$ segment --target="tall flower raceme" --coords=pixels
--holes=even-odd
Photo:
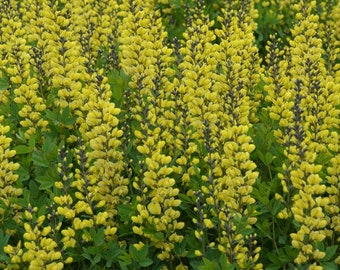
[[[282,197],[278,195],[288,207],[278,214],[282,218],[287,218],[291,212],[294,219],[299,225],[296,233],[291,234],[293,247],[300,251],[295,261],[298,264],[302,264],[314,269],[325,255],[324,250],[320,250],[317,244],[333,234],[328,228],[329,224],[329,218],[326,210],[330,201],[326,193],[326,182],[321,176],[322,166],[317,160],[317,154],[326,153],[337,143],[337,133],[333,131],[338,125],[338,115],[339,91],[332,77],[328,76],[322,56],[322,41],[317,37],[318,15],[313,15],[312,10],[315,5],[315,1],[307,4],[302,1],[297,7],[299,11],[296,16],[297,21],[292,32],[293,38],[290,42],[290,64],[284,60],[278,61],[274,60],[277,50],[271,42],[271,66],[268,70],[272,77],[270,85],[265,89],[269,90],[268,98],[273,104],[270,110],[271,117],[279,121],[280,129],[274,131],[280,143],[285,147],[284,154],[287,158],[287,162],[283,166],[284,173],[279,174],[285,195]],[[288,74],[283,68],[289,67]]]
[[[240,76],[247,91],[249,98],[251,112],[250,117],[251,122],[257,122],[255,115],[259,106],[259,101],[262,97],[262,93],[256,89],[260,81],[261,67],[261,62],[258,49],[255,44],[255,39],[254,32],[258,26],[255,21],[258,17],[258,13],[255,7],[255,1],[248,0],[246,1],[234,1],[231,3],[226,3],[224,9],[222,9],[222,15],[218,19],[222,25],[222,29],[217,29],[216,34],[221,40],[221,44],[227,59],[233,56],[242,67],[235,76],[236,78]],[[232,50],[228,50],[230,46]]]
[[[120,139],[123,133],[118,127],[120,110],[110,100],[112,93],[106,77],[102,76],[103,71],[92,75],[92,81],[83,91],[82,95],[84,104],[82,108],[85,118],[80,125],[80,132],[86,144],[87,142],[91,150],[86,154],[91,165],[88,169],[88,176],[90,183],[95,190],[88,190],[94,194],[93,201],[105,202],[105,209],[108,213],[108,220],[105,224],[113,226],[115,218],[117,214],[117,205],[121,204],[128,192],[128,187],[129,181],[122,175],[123,165],[123,154],[120,148],[121,143]],[[82,185],[80,182],[77,189],[82,189]]]
[[[333,243],[339,243],[340,239],[340,221],[339,214],[340,210],[339,206],[340,174],[340,155],[338,154],[340,145],[340,132],[339,134],[340,127],[338,122],[337,129],[336,127],[337,133],[332,132],[331,135],[334,139],[338,138],[338,143],[333,143],[328,144],[328,148],[335,154],[330,161],[330,165],[327,169],[327,186],[326,191],[329,198],[329,203],[325,208],[327,214],[330,218],[329,230],[333,233],[332,235]],[[339,44],[340,36],[340,19],[339,15],[340,7],[340,3],[332,5],[332,10],[330,16],[333,19],[329,22],[329,26],[326,22],[327,35],[326,33],[327,41],[328,41],[326,51],[328,63],[328,71],[333,78],[337,88],[338,98],[339,100],[340,92],[338,88],[340,80],[340,66],[338,62],[340,58]],[[338,266],[340,264],[340,255],[335,260]],[[340,116],[338,109],[338,120]]]
[[[211,169],[206,178],[207,186],[202,189],[206,197],[206,205],[212,209],[212,213],[218,217],[216,226],[218,234],[217,243],[218,249],[227,255],[229,262],[237,264],[240,269],[250,268],[259,269],[263,266],[257,263],[260,249],[256,245],[256,241],[253,235],[249,238],[237,231],[236,222],[244,222],[249,229],[256,221],[248,207],[255,202],[250,194],[257,177],[257,173],[253,171],[256,166],[250,159],[250,154],[254,149],[251,139],[247,134],[248,130],[251,125],[249,118],[251,113],[249,95],[260,78],[254,72],[252,65],[259,65],[259,63],[252,63],[253,57],[257,55],[257,51],[253,45],[254,39],[251,33],[252,24],[250,23],[251,19],[228,15],[225,9],[222,16],[218,18],[222,25],[222,29],[215,30],[221,41],[217,52],[221,70],[213,76],[215,82],[212,87],[212,95],[216,97],[215,102],[217,107],[216,118],[212,125],[205,128],[206,148],[208,153],[206,160]],[[244,16],[250,16],[247,12]]]
[[[340,7],[340,3],[337,3],[333,8],[332,13],[331,11],[331,16],[333,19],[333,26],[334,34],[337,40],[340,40],[340,17],[339,13]]]
[[[34,75],[39,86],[37,90],[45,99],[46,105],[52,108],[53,112],[59,113],[69,110],[70,116],[83,117],[79,109],[82,104],[80,96],[81,94],[82,82],[90,79],[90,75],[86,73],[85,58],[81,56],[81,45],[72,29],[73,24],[70,19],[72,12],[72,5],[66,2],[61,10],[57,4],[51,5],[42,0],[40,4],[36,7],[35,12],[27,12],[25,19],[28,25],[24,26],[26,27],[28,39],[36,45],[30,51],[31,59],[31,63],[35,72]],[[74,134],[74,127],[71,123],[70,125],[63,125],[63,128],[70,130],[67,142],[76,142],[78,134]],[[29,3],[25,2],[27,8],[31,7]],[[40,19],[32,19],[37,15]],[[33,27],[28,26],[32,21]]]
[[[41,114],[46,108],[44,100],[40,95],[39,91],[39,84],[38,79],[34,78],[27,78],[26,82],[21,84],[19,87],[14,90],[15,96],[14,101],[18,104],[23,106],[18,113],[23,120],[20,121],[20,125],[25,129],[25,138],[28,139],[39,131],[46,131],[48,128],[48,121],[43,119]]]
[[[11,150],[10,146],[12,139],[7,136],[7,134],[10,130],[10,126],[4,125],[3,126],[4,116],[0,114],[0,173],[1,177],[0,186],[0,225],[9,220],[12,219],[19,223],[21,214],[18,212],[21,208],[15,200],[22,195],[22,189],[18,185],[17,181],[19,176],[14,172],[19,168],[19,164],[12,161],[12,160],[16,153],[15,150]],[[9,230],[7,233],[11,233]]]
[[[5,75],[9,80],[9,88],[4,93],[4,98],[10,98],[7,100],[18,104],[20,120],[20,125],[21,125],[26,138],[27,138],[36,133],[37,129],[45,130],[48,122],[42,119],[41,113],[45,108],[44,101],[39,92],[35,79],[30,77],[30,62],[31,58],[29,52],[31,46],[27,44],[26,37],[26,32],[22,23],[14,18],[3,18],[3,23],[5,23],[7,27],[2,27],[2,36],[3,62],[4,64],[2,68]],[[11,35],[8,33],[14,33]],[[11,92],[15,94],[10,94]]]
[[[336,64],[338,58],[339,60],[340,50],[339,46],[340,44],[339,37],[337,37],[336,32],[337,17],[336,12],[337,12],[336,7],[337,1],[329,0],[329,1],[318,3],[318,9],[321,10],[320,15],[320,19],[318,31],[318,35],[322,40],[324,51],[325,49],[324,56],[326,61],[326,65],[327,71],[330,76],[334,76],[336,70],[340,68]]]
[[[340,239],[340,220],[339,216],[340,210],[339,205],[340,175],[340,154],[336,154],[330,161],[331,165],[327,169],[328,174],[327,181],[329,185],[327,188],[327,193],[329,194],[329,198],[330,202],[325,208],[331,218],[330,228],[333,232],[334,243],[339,243]],[[333,67],[334,71],[334,79],[336,84],[338,85],[340,81],[340,66],[338,62],[340,58],[339,48],[338,44],[340,39],[340,18],[339,14],[340,10],[340,3],[338,2],[333,8],[331,15],[333,19],[331,23],[331,28],[330,32],[332,33],[331,40],[334,38],[336,43],[334,44],[335,48],[334,56],[336,64]],[[339,152],[340,146],[340,136],[338,132],[338,144],[329,145],[329,148],[335,153]],[[340,266],[340,255],[336,259],[336,263]],[[338,131],[340,130],[338,125]],[[340,118],[340,115],[337,117]]]
[[[327,181],[328,187],[327,185],[326,191],[328,195],[329,201],[328,205],[325,208],[326,213],[330,218],[329,224],[329,228],[332,233],[332,239],[333,243],[339,245],[340,239],[340,210],[339,206],[340,198],[339,200],[340,190],[340,180],[339,182],[340,176],[340,154],[336,154],[330,161],[330,165],[327,169]],[[340,140],[338,139],[339,143],[334,146],[333,150],[338,150],[340,146]],[[340,265],[340,256],[338,256],[335,261],[337,265]],[[340,137],[338,134],[338,138]]]
[[[129,3],[124,1],[121,6],[121,15],[123,19],[119,27],[119,46],[121,67],[131,78],[128,100],[124,101],[126,108],[132,113],[132,117],[125,129],[125,134],[132,133],[131,120],[135,119],[140,122],[140,126],[134,131],[134,140],[133,144],[139,157],[139,167],[137,173],[134,177],[133,187],[138,191],[136,213],[131,219],[134,225],[133,230],[135,234],[139,235],[159,251],[157,257],[161,260],[169,260],[176,265],[178,259],[174,257],[173,251],[175,243],[181,242],[184,237],[177,232],[184,227],[184,223],[176,221],[180,215],[178,208],[181,202],[177,197],[179,189],[175,187],[176,182],[171,174],[175,173],[175,169],[171,164],[172,158],[168,153],[168,144],[172,143],[172,134],[168,131],[173,128],[174,115],[173,110],[174,102],[170,99],[171,93],[169,78],[174,72],[167,66],[172,62],[171,51],[165,44],[166,37],[158,11],[154,10],[152,2],[133,1]],[[144,242],[134,244],[137,249],[143,248]]]
[[[73,31],[70,29],[72,24],[70,20],[72,5],[68,2],[61,11],[54,6],[50,6],[46,4],[42,4],[41,19],[44,23],[42,32],[37,42],[37,47],[36,51],[41,53],[42,59],[41,65],[45,75],[48,79],[47,83],[50,89],[57,91],[57,98],[50,102],[59,107],[62,111],[65,107],[69,107],[72,115],[74,115],[76,109],[81,106],[80,94],[82,85],[80,79],[85,80],[89,79],[86,75],[84,63],[85,59],[80,55],[81,49],[79,42],[75,39]],[[51,97],[55,93],[50,93]]]
[[[339,14],[340,8],[340,3],[338,2],[333,8],[330,16],[332,19],[330,23],[329,30],[327,27],[329,35],[330,36],[327,36],[330,41],[329,44],[329,48],[328,54],[331,56],[328,56],[329,61],[334,71],[334,74],[336,82],[340,82],[340,67],[339,63],[340,55],[339,47],[340,47],[339,43],[340,37],[340,18]]]
[[[50,5],[46,0],[40,0],[38,6],[35,1],[27,0],[22,2],[21,9],[23,12],[22,20],[26,35],[28,44],[33,44],[29,51],[30,59],[30,63],[33,70],[33,75],[38,81],[38,91],[43,98],[46,98],[51,92],[48,86],[51,84],[51,80],[49,68],[49,64],[50,58],[45,56],[48,52],[49,45],[52,35],[51,35],[55,30],[55,12],[56,8],[55,5]]]
[[[87,2],[81,1],[72,1],[72,13],[70,18],[73,23],[71,27],[77,40],[80,42],[82,48],[81,51],[82,56],[86,57],[87,61],[85,63],[89,73],[91,73],[95,71],[98,64],[98,60],[104,52],[104,49],[108,49],[110,41],[110,37],[114,42],[117,34],[118,17],[117,15],[118,9],[118,5],[116,0],[107,0],[105,1],[91,1]]]
[[[198,145],[204,145],[204,133],[205,127],[203,122],[206,117],[214,118],[213,111],[218,108],[213,104],[214,96],[208,94],[212,85],[212,78],[216,67],[217,61],[216,46],[212,44],[216,37],[210,28],[214,25],[214,21],[209,20],[208,16],[204,14],[204,5],[202,1],[198,1],[194,7],[189,10],[186,20],[186,29],[183,34],[184,40],[181,45],[178,41],[175,45],[175,52],[177,56],[179,74],[174,81],[174,97],[176,111],[177,111],[175,132],[177,137],[176,144],[180,157],[176,162],[182,167],[181,172],[181,177],[182,185],[187,186],[189,193],[191,188],[193,187],[190,179],[195,175],[199,177],[198,171],[199,155],[200,151]],[[195,185],[195,189],[199,188]]]
[[[76,245],[76,230],[69,226],[65,226],[65,223],[69,224],[69,221],[74,218],[76,212],[72,206],[74,200],[70,193],[71,186],[74,174],[71,171],[73,163],[70,163],[70,157],[65,149],[62,148],[59,155],[60,159],[59,167],[60,177],[60,181],[56,181],[55,185],[58,190],[54,190],[53,197],[54,202],[45,208],[33,207],[29,204],[25,210],[22,219],[24,232],[22,236],[22,240],[18,240],[17,245],[8,244],[3,250],[9,255],[10,261],[7,265],[7,269],[63,269],[65,265],[73,262],[73,258],[68,254]],[[75,223],[79,220],[75,219]]]
[[[79,98],[80,106],[74,110],[74,115],[77,116],[75,126],[78,127],[77,133],[79,146],[74,153],[77,166],[69,169],[65,168],[60,170],[66,175],[62,180],[56,183],[56,187],[61,190],[67,191],[68,198],[63,195],[54,196],[54,200],[57,205],[57,214],[64,217],[68,221],[73,220],[72,227],[76,233],[81,235],[82,241],[89,242],[93,242],[94,233],[93,228],[97,230],[103,229],[105,240],[113,239],[117,230],[117,206],[125,202],[125,198],[128,192],[128,179],[122,175],[123,165],[123,155],[119,148],[121,144],[120,138],[123,133],[118,127],[119,121],[117,117],[121,111],[110,100],[112,94],[108,80],[103,74],[103,69],[96,72],[91,69],[91,74],[87,74],[84,69],[82,78],[90,78],[85,81],[84,85],[79,93]],[[71,170],[70,175],[65,174],[66,170]],[[76,197],[69,197],[74,193]],[[84,61],[90,60],[86,57]]]
[[[187,27],[185,32],[183,33],[184,41],[185,42],[179,52],[182,56],[183,59],[178,68],[182,72],[180,84],[178,91],[179,91],[182,104],[187,107],[188,111],[188,116],[187,116],[191,123],[189,128],[194,129],[190,136],[192,140],[202,143],[204,139],[203,131],[204,127],[203,121],[205,117],[205,113],[208,112],[207,106],[204,102],[205,95],[211,86],[214,72],[217,64],[216,56],[217,58],[216,47],[212,42],[217,38],[210,29],[215,23],[209,19],[207,15],[203,14],[204,10],[204,5],[202,1],[198,1],[197,6],[190,10],[191,15],[187,19]]]
[[[56,236],[59,232],[62,222],[58,222],[52,214],[46,215],[38,215],[38,207],[33,207],[29,204],[25,211],[23,220],[24,222],[23,246],[21,246],[21,241],[19,241],[17,246],[8,245],[4,247],[4,251],[10,256],[11,262],[7,265],[6,270],[17,269],[56,269],[60,270],[64,268],[64,265],[72,262],[73,261],[72,257],[63,258],[63,254],[68,247],[74,245],[75,241],[66,241],[67,237],[65,237],[59,242]],[[73,230],[69,228],[61,231],[61,235],[67,235],[74,234]]]
[[[217,153],[211,153],[205,154],[205,145],[209,148],[210,152],[214,152],[209,147],[210,144],[215,144],[211,140],[217,129],[216,127],[218,106],[217,102],[218,96],[212,91],[213,79],[215,74],[218,56],[217,51],[217,45],[212,45],[216,38],[211,28],[214,24],[204,12],[205,4],[201,1],[197,1],[195,6],[188,9],[186,21],[186,29],[183,34],[184,40],[180,46],[175,44],[175,51],[177,55],[179,64],[178,63],[179,74],[175,81],[176,107],[179,113],[177,119],[178,123],[175,128],[177,135],[176,144],[181,156],[176,161],[181,167],[181,181],[183,192],[186,191],[187,195],[192,198],[195,203],[193,206],[194,214],[191,219],[196,228],[194,233],[196,240],[196,245],[195,256],[205,256],[207,251],[215,247],[215,239],[209,239],[208,231],[214,227],[201,187],[206,185],[213,166],[212,156]]]

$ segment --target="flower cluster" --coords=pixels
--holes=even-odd
[[[320,250],[318,243],[323,242],[326,237],[332,238],[333,230],[329,230],[330,218],[334,215],[325,209],[329,209],[330,198],[326,190],[333,190],[329,186],[329,182],[322,177],[323,165],[318,162],[318,155],[330,155],[330,151],[336,151],[339,136],[336,130],[339,126],[339,89],[333,78],[329,76],[324,62],[322,58],[323,53],[322,41],[317,34],[317,30],[319,17],[312,12],[317,2],[308,3],[302,2],[296,6],[297,10],[295,26],[292,30],[292,40],[289,41],[288,58],[279,60],[282,53],[278,48],[278,42],[274,40],[268,46],[268,71],[269,77],[265,80],[269,83],[266,87],[268,93],[267,100],[271,101],[272,105],[269,109],[272,118],[279,121],[280,129],[275,131],[279,142],[284,146],[284,154],[288,159],[282,166],[283,171],[277,175],[281,180],[283,191],[287,196],[276,195],[285,203],[286,207],[279,214],[279,218],[287,218],[292,214],[294,220],[299,224],[296,233],[291,234],[292,246],[298,249],[299,253],[295,260],[296,264],[306,264],[313,270],[325,256],[324,250]],[[326,169],[331,172],[336,166],[333,162],[333,167]]]
[[[21,248],[21,242],[19,242],[17,247],[15,247],[8,245],[4,248],[5,252],[9,254],[11,258],[11,264],[7,269],[22,269],[22,265],[27,265],[28,269],[39,269],[60,270],[64,268],[64,264],[70,263],[74,260],[70,257],[63,261],[62,251],[63,253],[67,247],[74,246],[75,242],[74,240],[70,242],[68,235],[74,234],[74,231],[70,228],[61,232],[65,236],[61,242],[56,241],[56,232],[60,230],[61,223],[56,224],[53,216],[49,215],[49,219],[50,225],[46,225],[46,216],[44,215],[37,216],[38,207],[31,208],[30,204],[25,212],[26,221],[24,224],[25,233],[23,235],[24,244],[24,249]]]
[[[151,244],[156,248],[161,250],[157,257],[161,260],[174,260],[172,252],[175,243],[181,242],[184,238],[176,232],[184,227],[184,223],[176,221],[181,214],[177,209],[181,202],[177,197],[179,189],[175,187],[176,181],[172,176],[174,169],[171,165],[172,159],[165,146],[171,144],[172,136],[169,130],[173,129],[174,114],[172,112],[173,103],[170,99],[171,91],[169,78],[174,72],[168,66],[171,61],[171,49],[165,46],[166,38],[166,33],[161,23],[160,13],[154,11],[153,1],[124,1],[121,6],[122,11],[119,15],[123,17],[123,23],[119,26],[120,58],[121,66],[126,73],[131,76],[130,87],[131,94],[125,102],[131,113],[131,118],[139,122],[140,126],[137,130],[133,130],[132,121],[127,124],[127,132],[134,136],[136,140],[132,142],[135,146],[139,157],[138,166],[139,173],[134,177],[132,185],[139,193],[136,206],[137,214],[131,217],[134,233],[146,239],[150,239]],[[141,249],[144,244],[136,243],[136,248]]]
[[[12,159],[16,154],[15,150],[11,150],[10,146],[12,139],[7,136],[8,132],[10,131],[10,127],[2,125],[4,118],[3,116],[0,116],[0,175],[1,179],[0,186],[1,190],[0,197],[0,214],[1,218],[0,221],[0,225],[5,223],[7,221],[12,219],[19,223],[21,215],[19,212],[21,208],[16,202],[15,199],[19,198],[22,194],[22,188],[17,187],[16,183],[18,179],[18,175],[14,172],[19,169],[19,164],[12,161]],[[6,232],[10,234],[10,231]]]

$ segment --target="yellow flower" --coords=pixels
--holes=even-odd
[[[96,220],[96,224],[104,224],[109,215],[107,212],[101,212],[97,214],[95,220]]]
[[[132,229],[134,233],[139,235],[143,235],[143,231],[140,227],[134,226],[133,225]]]
[[[201,251],[199,250],[195,250],[194,254],[195,252],[195,256],[200,257],[203,255]]]
[[[159,203],[156,203],[152,202],[148,204],[148,209],[151,214],[156,215],[160,215],[162,211],[162,209]]]
[[[140,241],[138,244],[133,244],[133,245],[138,251],[142,249],[145,245],[144,243]]]
[[[106,227],[104,231],[105,235],[110,236],[111,236],[115,235],[117,231],[117,227],[112,227],[108,226],[110,227]]]
[[[210,229],[213,228],[214,228],[214,226],[213,222],[209,219],[204,219],[204,223],[206,227]]]

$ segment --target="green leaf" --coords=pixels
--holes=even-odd
[[[28,146],[33,149],[35,147],[36,139],[35,141],[35,136],[30,136],[28,142]]]
[[[190,260],[190,264],[191,268],[190,269],[198,270],[201,265],[200,261],[196,260]]]
[[[53,121],[58,121],[58,114],[57,114],[54,112],[49,110],[45,110],[45,114],[47,118]]]
[[[262,235],[271,240],[272,240],[272,236],[268,233],[270,225],[270,224],[267,219],[265,220],[264,220],[255,224],[256,228],[260,231]]]
[[[116,70],[112,71],[108,76],[108,83],[110,84],[112,91],[112,97],[115,102],[119,104],[122,99],[124,90],[128,87],[128,83],[130,80],[129,76],[126,75],[123,70],[118,71]]]
[[[278,265],[272,264],[268,266],[267,265],[266,270],[280,270],[281,269],[281,265]]]
[[[212,261],[206,258],[203,258],[203,265],[202,265],[198,268],[201,270],[215,270],[219,269],[218,265],[216,261]]]
[[[141,256],[139,255],[139,251],[132,245],[130,245],[129,248],[129,252],[133,261],[138,262],[141,260]]]
[[[153,262],[150,258],[146,258],[139,262],[139,265],[143,267],[147,267],[151,265]]]
[[[260,149],[256,148],[256,152],[261,161],[265,164],[266,164],[266,160],[264,155]]]
[[[26,193],[30,194],[30,196],[32,200],[37,201],[41,194],[41,191],[40,193],[39,188],[36,182],[36,181],[31,180],[30,182],[29,180],[29,192]]]
[[[22,129],[18,129],[16,134],[15,135],[18,140],[23,143],[25,143],[27,141],[25,137],[24,132]]]
[[[273,155],[269,152],[267,152],[265,156],[266,165],[270,165],[272,163],[273,159]]]
[[[279,244],[284,245],[286,245],[287,241],[287,236],[285,235],[280,235],[278,240]]]
[[[271,212],[273,216],[276,216],[282,208],[282,204],[281,206],[282,203],[278,200],[277,201],[274,197],[270,202]]]
[[[91,261],[91,254],[89,253],[87,248],[83,247],[83,249],[82,256],[90,261]]]
[[[42,152],[38,151],[33,151],[32,154],[32,160],[35,165],[43,167],[49,167],[49,164]]]
[[[76,118],[75,117],[71,117],[70,114],[70,110],[69,106],[68,106],[64,108],[60,116],[60,122],[65,125],[72,125],[76,122]]]
[[[221,267],[222,270],[226,270],[229,263],[228,263],[226,254],[224,253],[223,252],[220,256],[219,263]]]
[[[94,242],[96,246],[102,246],[104,243],[105,235],[104,231],[104,227],[100,228],[94,235]]]
[[[108,244],[107,252],[105,253],[106,265],[104,266],[109,267],[113,266],[112,265],[112,261],[115,261],[117,259],[121,252],[121,248],[119,247],[117,242],[113,241],[110,241]]]
[[[120,204],[122,205],[118,205],[118,212],[121,219],[121,221],[125,222],[130,221],[132,216],[133,216],[135,211],[134,210],[132,207],[132,205],[126,204]]]
[[[148,258],[149,248],[147,245],[145,245],[139,250],[137,250],[132,244],[129,248],[130,253],[132,260],[140,264],[141,262],[146,261],[147,261]]]
[[[7,80],[4,76],[0,74],[0,90],[4,90],[8,89],[9,84]]]
[[[335,255],[338,248],[338,245],[335,245],[327,247],[325,251],[326,255],[325,256],[321,261],[328,261]]]
[[[29,172],[21,163],[21,165],[17,171],[16,169],[16,172],[19,176],[20,182],[22,182],[27,181],[30,177]]]
[[[54,185],[55,179],[50,176],[46,175],[42,175],[44,176],[38,176],[36,177],[36,181],[40,184],[39,189],[41,190],[45,190],[52,187]]]
[[[11,230],[17,229],[18,225],[13,219],[10,219],[3,221],[2,225],[1,223],[2,228],[6,229]]]
[[[4,247],[6,246],[10,237],[10,234],[4,234],[3,230],[1,228],[0,231],[0,247]],[[9,261],[10,259],[5,253],[3,249],[4,248],[1,248],[0,251],[0,261],[2,262]]]
[[[182,256],[186,253],[187,237],[185,237],[184,240],[179,243],[175,243],[174,246],[174,252],[177,256],[181,257]]]
[[[230,263],[225,263],[227,264],[220,264],[220,269],[223,270],[233,270],[238,269],[235,267],[238,267],[234,264]]]
[[[322,269],[333,270],[338,270],[338,267],[335,262],[323,262],[319,264],[324,268]]]
[[[26,154],[32,152],[33,148],[31,147],[29,147],[25,145],[18,145],[14,147],[14,151],[15,150],[17,155]]]
[[[126,265],[129,265],[131,262],[128,263],[124,261],[119,261],[119,263],[120,269],[124,270],[128,270],[128,269]]]
[[[144,245],[139,251],[139,253],[142,258],[146,258],[148,256],[149,248],[147,245]]]
[[[6,245],[7,245],[8,241],[9,237],[10,239],[10,234],[4,234],[3,230],[1,228],[0,230],[0,246],[3,247]]]
[[[292,246],[288,245],[285,246],[285,251],[288,256],[289,256],[291,261],[293,261],[296,257],[298,253],[298,250],[294,249],[293,248]],[[287,238],[287,236],[284,237]]]
[[[165,238],[163,233],[161,232],[156,232],[154,235],[157,240],[163,241],[164,239]]]
[[[42,151],[45,155],[46,156],[54,152],[54,154],[57,154],[57,148],[56,139],[52,139],[51,137],[46,137],[46,138],[42,146]]]
[[[268,259],[276,265],[281,265],[281,262],[277,255],[272,253],[268,253],[267,256]]]
[[[93,259],[91,259],[91,263],[92,265],[96,265],[100,262],[102,255],[101,257],[101,253],[97,253]]]
[[[289,263],[291,260],[291,258],[285,254],[280,254],[279,256],[279,260],[283,263]]]

